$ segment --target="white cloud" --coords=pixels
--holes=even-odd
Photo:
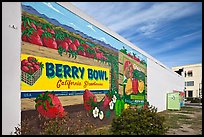
[[[157,2],[153,3],[137,2],[113,2],[115,3],[107,2],[100,2],[100,4],[97,2],[72,2],[72,5],[73,4],[82,10],[82,11],[91,16],[112,30],[118,33],[123,31],[130,30],[134,30],[139,32],[140,34],[142,31],[142,35],[146,37],[151,38],[156,33],[161,33],[157,31],[162,26],[164,26],[163,29],[166,29],[165,26],[166,23],[174,20],[189,16],[193,14],[197,11],[199,10],[198,4],[196,3],[184,2]],[[98,12],[99,10],[100,8],[100,12]]]
[[[87,27],[96,32],[96,31],[93,27],[92,25],[87,25]]]
[[[196,41],[195,40],[200,38],[201,37],[200,33],[197,33],[201,31],[199,31],[197,32],[192,35],[185,35],[182,37],[175,38],[173,41],[167,42],[161,46],[161,47],[156,50],[152,50],[151,53],[155,55],[158,55],[167,51],[168,51],[181,47],[186,45],[192,41]]]
[[[59,13],[65,15],[57,9],[53,7],[51,3],[47,2],[49,3],[44,2],[42,2],[50,8],[54,10]]]

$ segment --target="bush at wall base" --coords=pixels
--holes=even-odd
[[[111,131],[114,133],[112,134],[121,135],[163,135],[166,133],[167,129],[164,125],[164,117],[158,115],[157,110],[156,111],[155,107],[149,107],[146,109],[141,109],[131,108],[125,109],[119,117],[115,117],[112,122],[111,127]]]

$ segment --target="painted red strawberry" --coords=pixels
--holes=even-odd
[[[22,71],[27,72],[29,71],[29,68],[26,66],[22,66],[21,69]]]
[[[21,61],[21,66],[25,66],[28,62],[29,61],[25,59]]]
[[[44,46],[49,47],[47,48],[57,49],[57,44],[55,40],[55,38],[53,38],[52,34],[48,32],[44,31],[46,32],[43,32],[42,37],[42,41]]]
[[[100,52],[98,47],[95,47],[94,49],[96,53],[99,52]]]
[[[69,47],[72,51],[77,51],[77,48],[75,44],[73,43],[71,43]]]
[[[85,52],[88,47],[89,49],[89,45],[87,44],[82,44],[82,47],[83,45]]]
[[[126,54],[130,57],[132,57],[131,53]]]
[[[22,35],[22,41],[23,41],[27,42],[28,40],[26,35]]]
[[[69,43],[68,44],[69,46],[72,42],[73,41],[69,38],[65,38],[65,40],[64,38],[65,42]]]
[[[31,27],[35,29],[36,30],[37,30],[36,26],[33,22],[29,23],[31,24]]]
[[[36,62],[36,58],[31,56],[30,56],[26,59],[28,59],[28,62],[33,63],[31,62]]]
[[[33,74],[35,71],[34,67],[30,67],[30,69],[28,66],[29,70],[28,73],[31,74]]]
[[[36,62],[36,65],[40,65],[40,62]]]
[[[79,55],[86,57],[86,53],[84,51],[80,50],[77,52],[78,54]]]
[[[29,68],[33,66],[29,61],[27,64],[26,62],[26,66]]]
[[[80,43],[76,38],[73,43],[74,43],[76,47],[80,46]]]
[[[44,117],[50,118],[54,118],[66,116],[65,115],[64,109],[59,99],[55,94],[51,93],[50,94],[47,90],[46,92],[38,95],[35,100],[36,104],[35,106],[37,111]]]
[[[64,50],[65,48],[66,53],[68,51],[69,47],[68,43],[64,41],[62,41],[59,45],[60,47],[61,45]]]
[[[36,33],[34,33],[29,36],[31,37],[28,37],[28,42],[33,43],[31,44],[35,44],[41,46],[43,45],[39,35]]]
[[[34,71],[36,71],[40,69],[40,66],[38,65],[33,65],[34,69]]]
[[[48,26],[47,30],[48,32],[54,35],[55,33],[53,29],[50,29]]]
[[[108,96],[108,94],[106,94],[103,102],[103,105],[102,105],[105,110],[109,105],[109,104],[111,101],[111,97]]]
[[[84,91],[83,98],[84,102],[84,106],[86,110],[92,110],[90,109],[94,107],[92,105],[91,107],[91,102],[95,102],[96,104],[97,101],[96,96],[87,89]]]
[[[96,57],[99,61],[103,56],[102,52],[98,52],[97,54],[96,52]]]
[[[23,32],[26,28],[23,24],[22,22],[21,29]]]
[[[39,36],[41,36],[43,33],[45,31],[40,28],[38,28],[37,31]]]

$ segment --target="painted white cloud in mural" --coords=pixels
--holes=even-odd
[[[49,3],[44,2],[42,2],[50,8],[54,10],[59,13],[65,15],[59,11],[59,10],[54,7],[53,6],[52,4],[48,2]]]
[[[107,40],[103,37],[102,37],[99,39],[105,42],[107,42]]]
[[[87,25],[87,27],[96,32],[96,31],[93,27],[92,25]]]

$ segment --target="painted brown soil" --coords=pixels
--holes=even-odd
[[[67,113],[67,116],[65,116],[66,122],[66,123],[62,125],[64,126],[63,129],[68,130],[63,133],[64,134],[82,134],[87,130],[98,128],[107,125],[111,124],[111,122],[115,114],[112,110],[109,118],[104,117],[104,118],[105,119],[101,120],[97,117],[98,118],[94,118],[92,114],[87,112],[84,108],[83,104],[79,104],[77,105],[65,106],[64,108]],[[21,112],[21,119],[22,123],[21,127],[24,131],[23,130],[22,134],[32,134],[37,135],[41,134],[42,130],[43,120],[39,117],[39,113],[35,110],[27,110]],[[42,133],[45,134],[47,133]]]

